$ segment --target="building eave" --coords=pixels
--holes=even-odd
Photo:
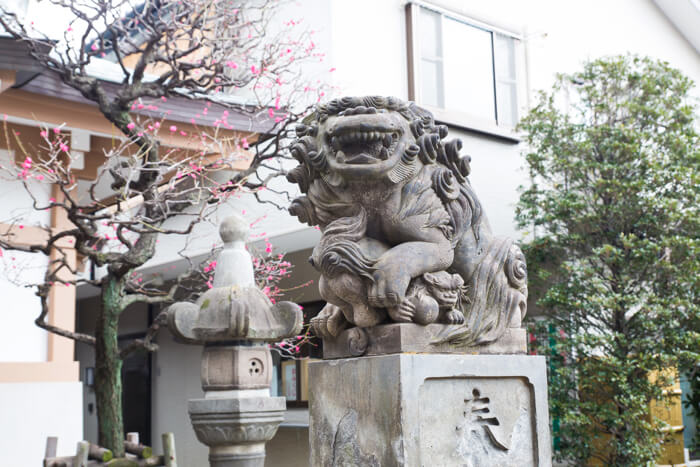
[[[164,101],[160,100],[151,104],[157,108],[146,105],[141,108],[135,108],[133,113],[156,119],[165,117],[170,121],[197,125],[203,127],[213,127],[222,126],[229,130],[266,134],[272,132],[276,124],[273,118],[270,118],[267,107],[263,109],[247,104],[237,96],[222,96],[217,99],[219,103],[211,101],[207,102],[202,98],[190,98],[182,96],[173,96]],[[15,88],[34,94],[47,96],[96,107],[96,103],[86,98],[77,90],[65,84],[57,74],[41,66],[29,53],[28,47],[20,41],[7,37],[0,37],[0,69],[13,71],[17,73]],[[99,79],[107,94],[116,94],[120,80],[113,68],[118,66],[106,60],[94,59],[94,63],[87,69],[90,75]],[[220,125],[226,111],[226,124]]]

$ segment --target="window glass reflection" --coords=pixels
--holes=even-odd
[[[476,28],[445,17],[443,21],[444,65],[444,96],[446,108],[471,114],[486,120],[496,121],[495,104],[492,43],[491,32]]]
[[[427,60],[423,60],[421,64],[421,69],[422,77],[421,81],[422,87],[422,104],[438,107],[444,107],[442,83],[441,63]]]

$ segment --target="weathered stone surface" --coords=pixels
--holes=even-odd
[[[521,328],[509,328],[497,341],[482,345],[468,345],[460,341],[453,343],[445,340],[455,331],[459,332],[462,326],[452,325],[431,324],[424,326],[411,323],[393,323],[362,329],[355,327],[342,331],[337,338],[323,339],[323,358],[330,359],[402,353],[482,354],[523,354],[527,353],[526,330]]]
[[[389,322],[426,324],[463,325],[451,335],[451,341],[468,347],[486,345],[498,341],[510,328],[520,328],[527,301],[527,273],[523,254],[513,241],[493,235],[481,204],[469,181],[470,157],[459,154],[463,143],[458,140],[447,141],[448,128],[435,122],[428,110],[392,97],[367,96],[336,99],[322,105],[296,130],[299,137],[291,152],[301,165],[288,173],[288,180],[298,184],[304,195],[293,201],[289,211],[304,222],[321,227],[322,236],[309,261],[321,272],[319,291],[328,304],[311,323],[315,333],[325,339],[334,339],[347,327],[369,328]]]
[[[188,406],[194,429],[200,441],[210,446],[223,445],[234,443],[239,444],[254,444],[271,439],[283,419],[283,412],[286,408],[286,403],[284,397],[250,397],[246,398],[230,398],[222,399],[216,398],[194,399],[190,400]]]
[[[286,403],[285,398],[264,396],[263,397],[211,398],[190,400],[188,406],[193,427],[198,440],[210,448],[209,460],[212,467],[264,467],[265,443],[273,437],[282,421]]]
[[[202,387],[205,392],[205,399],[189,400],[189,413],[197,438],[209,448],[209,462],[212,467],[264,467],[265,443],[273,437],[282,421],[286,403],[284,398],[270,397],[269,388],[272,375],[272,359],[266,342],[294,336],[300,332],[303,319],[300,307],[290,302],[272,303],[264,293],[255,287],[251,257],[244,248],[248,233],[248,224],[235,216],[226,219],[221,226],[220,232],[225,247],[219,256],[212,287],[194,303],[174,303],[168,310],[168,325],[174,336],[184,343],[204,345],[201,372]]]
[[[361,465],[391,466],[453,466],[506,467],[551,466],[551,458],[546,383],[545,361],[543,357],[515,355],[416,355],[398,354],[311,362],[310,418],[311,466],[318,467]]]
[[[182,342],[190,344],[201,344],[241,340],[260,341],[275,341],[298,334],[303,324],[303,315],[299,306],[291,302],[281,302],[273,304],[267,296],[255,286],[251,258],[245,247],[249,227],[243,220],[233,215],[221,224],[220,233],[224,243],[224,248],[218,258],[213,283],[213,287],[200,296],[196,303],[181,302],[171,305],[168,310],[168,327],[175,337]]]
[[[272,375],[272,360],[269,348],[265,344],[250,346],[206,346],[203,352],[201,368],[202,387],[204,391],[217,391],[239,389],[258,389],[270,387]]]
[[[245,248],[245,242],[247,242],[249,235],[249,224],[243,219],[237,216],[229,216],[221,223],[219,231],[221,237],[224,243],[224,248],[219,255],[217,259],[218,266],[213,282],[214,288],[235,284],[239,287],[255,287],[252,259],[249,253]]]
[[[168,325],[175,337],[182,342],[192,344],[201,344],[215,342],[228,342],[234,340],[274,341],[300,333],[303,322],[303,316],[298,305],[290,302],[280,302],[273,305],[262,291],[254,287],[224,286],[210,289],[201,296],[195,304],[183,302],[170,305],[168,315]]]

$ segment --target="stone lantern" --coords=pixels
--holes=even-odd
[[[198,440],[209,447],[209,459],[211,467],[260,467],[264,465],[265,445],[276,433],[286,407],[284,397],[271,397],[269,390],[272,377],[272,360],[268,344],[300,333],[303,321],[301,307],[291,302],[273,303],[255,284],[251,256],[244,248],[248,235],[248,225],[243,219],[233,216],[224,220],[220,227],[220,235],[224,242],[224,250],[219,255],[212,288],[202,295],[196,303],[182,302],[173,304],[168,310],[168,327],[179,342],[204,346],[201,367],[201,380],[205,398],[189,400],[188,411]]]

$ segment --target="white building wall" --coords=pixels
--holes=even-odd
[[[678,32],[651,0],[593,0],[585,2],[553,0],[536,0],[525,2],[518,0],[463,1],[459,0],[428,0],[426,2],[465,16],[523,35],[527,46],[530,91],[550,88],[555,73],[578,71],[583,61],[613,54],[635,53],[663,59],[683,71],[697,82],[700,78],[700,59],[696,50]],[[334,78],[342,94],[355,95],[375,94],[396,96],[406,98],[408,94],[405,37],[405,0],[332,0],[331,20],[325,24],[314,25],[324,30],[332,30],[332,43],[320,44],[329,48],[329,66],[336,67]],[[323,0],[306,0],[301,4],[310,9]]]
[[[57,455],[62,456],[74,455],[78,441],[82,440],[82,390],[80,382],[35,382],[31,383],[0,383],[0,465],[8,467],[41,466],[43,462],[47,436],[58,436]]]
[[[0,309],[0,362],[42,362],[47,360],[47,332],[38,327],[34,322],[39,314],[41,307],[39,298],[34,295],[34,290],[21,286],[18,282],[34,282],[41,281],[48,262],[43,255],[4,251],[0,261],[0,296],[3,300],[3,305]]]

